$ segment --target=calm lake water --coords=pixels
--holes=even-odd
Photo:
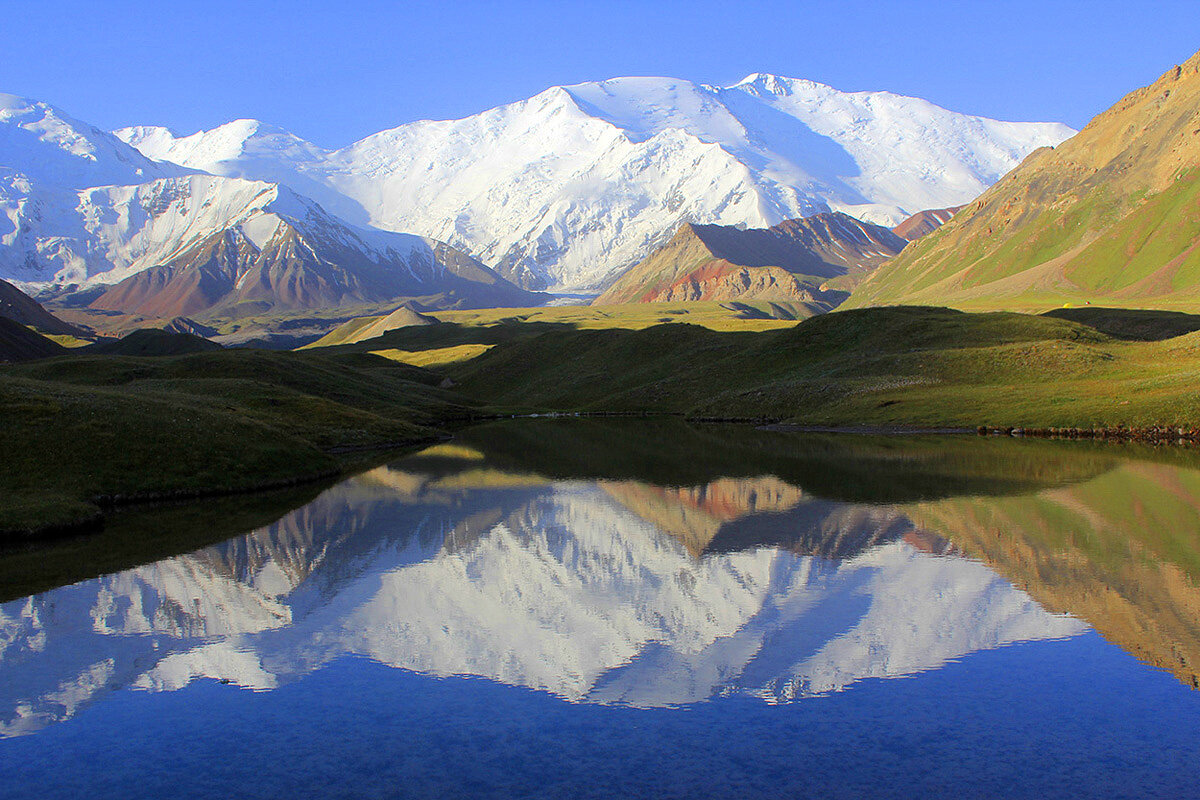
[[[0,798],[653,797],[1187,798],[1200,791],[1200,455],[1191,451],[963,437],[875,437],[801,434],[661,421],[535,420],[478,426],[441,445],[348,479],[267,525],[206,548],[0,604]]]

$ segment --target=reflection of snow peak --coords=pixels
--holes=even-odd
[[[1051,615],[980,563],[930,556],[901,541],[888,542],[838,562],[771,547],[694,559],[680,541],[664,534],[594,484],[574,483],[504,489],[430,490],[419,480],[387,481],[376,475],[350,480],[264,530],[210,549],[0,606],[0,733],[23,733],[64,718],[111,685],[170,691],[203,675],[262,690],[296,678],[343,654],[360,654],[390,665],[437,675],[479,675],[510,684],[542,689],[571,700],[654,706],[697,702],[718,693],[742,692],[776,702],[839,689],[862,678],[896,676],[931,669],[971,652],[1016,641],[1071,636],[1085,629],[1078,620]]]

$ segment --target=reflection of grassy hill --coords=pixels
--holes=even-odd
[[[352,354],[333,356],[231,350],[172,357],[70,356],[6,368],[0,372],[0,403],[6,414],[0,430],[0,530],[36,529],[76,523],[98,515],[98,505],[134,498],[227,492],[289,482],[339,470],[344,460],[337,451],[419,441],[434,435],[430,426],[461,410],[446,394],[426,384],[438,379],[423,371],[370,356]]]
[[[724,478],[756,478],[769,475],[799,488],[805,493],[847,502],[894,503],[966,494],[1019,494],[1089,479],[1114,466],[1113,450],[1086,444],[956,436],[934,437],[901,437],[822,435],[748,429],[744,426],[690,425],[678,419],[595,420],[574,419],[510,421],[474,426],[459,433],[461,443],[484,454],[491,466],[506,471],[566,479],[631,480],[667,487],[699,487]]]
[[[948,537],[970,555],[980,557],[1051,610],[1069,612],[1087,620],[1108,639],[1151,664],[1167,669],[1189,685],[1200,688],[1200,471],[1143,462],[1124,462],[1120,467],[1089,481],[1024,497],[981,497],[955,498],[903,507],[903,511],[918,525]]]

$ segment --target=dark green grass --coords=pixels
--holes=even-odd
[[[106,340],[87,346],[83,351],[92,354],[102,354],[132,356],[163,356],[215,351],[221,349],[221,345],[194,334],[148,328],[136,330],[116,340]]]
[[[1160,341],[1200,330],[1200,315],[1169,311],[1094,307],[1072,307],[1048,311],[1043,315],[1077,322],[1093,328],[1114,338],[1135,341]]]
[[[0,369],[0,531],[35,531],[93,520],[103,506],[129,500],[234,492],[304,480],[339,471],[348,451],[425,441],[439,434],[435,427],[470,412],[455,397],[430,385],[442,379],[419,369],[364,354],[323,355],[242,350],[229,350],[170,357],[68,356]]]
[[[487,465],[502,470],[570,480],[632,480],[659,486],[699,486],[723,478],[756,478],[769,475],[802,488],[808,493],[833,501],[878,504],[921,501],[960,495],[1003,495],[1024,494],[1086,480],[1110,470],[1121,456],[1155,454],[1148,448],[1115,448],[1088,442],[1019,441],[1010,437],[842,435],[755,429],[745,425],[690,424],[676,417],[643,419],[591,419],[587,418],[508,420],[472,426],[459,432],[456,441],[485,455]],[[1189,463],[1200,466],[1200,452],[1192,452]]]
[[[896,307],[835,312],[778,331],[723,333],[686,325],[662,325],[642,330],[571,331],[509,340],[472,360],[445,368],[464,392],[501,409],[680,413],[696,417],[761,418],[815,425],[866,425],[1062,427],[1200,425],[1200,399],[1193,390],[1200,372],[1200,353],[1188,335],[1159,342],[1123,342],[1087,325],[1069,320],[1004,312],[972,314],[937,308]]]

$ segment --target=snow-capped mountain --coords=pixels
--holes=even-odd
[[[467,473],[439,478],[381,467],[334,488],[265,529],[214,547],[0,606],[0,735],[19,735],[65,718],[118,686],[164,692],[205,676],[264,691],[295,681],[347,653],[432,676],[473,675],[549,692],[574,702],[616,702],[646,707],[686,704],[733,692],[778,702],[839,690],[865,678],[907,675],[937,667],[968,653],[1013,642],[1072,636],[1087,629],[1078,619],[1051,614],[978,561],[931,555],[900,535],[912,525],[844,504],[818,502],[790,546],[762,546],[698,556],[677,536],[637,513],[606,487],[584,482],[532,483],[531,476],[490,473],[474,488]],[[762,524],[768,540],[778,536],[772,507],[740,516],[740,526]],[[827,540],[862,542],[834,559],[811,554]],[[791,491],[784,504],[808,502]]]
[[[139,183],[159,178],[176,176],[196,171],[149,159],[116,136],[74,118],[49,104],[0,92],[0,177],[8,184],[14,180],[14,173],[19,173],[27,180],[49,187],[64,189],[81,189],[94,186]]]
[[[551,88],[533,97],[459,120],[415,122],[375,134],[340,150],[324,150],[278,128],[246,119],[181,138],[163,128],[140,126],[116,134],[151,158],[221,175],[282,182],[356,223],[421,233],[455,245],[530,288],[596,290],[667,240],[683,221],[763,228],[822,211],[841,211],[874,223],[894,225],[921,209],[955,206],[973,199],[1036,147],[1057,144],[1074,132],[1058,123],[1012,123],[955,113],[919,99],[882,92],[845,93],[811,81],[756,74],[730,87],[716,87],[667,78],[627,78]]]
[[[274,183],[215,176],[169,163],[152,161],[118,138],[72,118],[46,104],[0,94],[0,276],[26,287],[117,285],[96,301],[96,308],[163,317],[195,313],[219,305],[251,301],[262,307],[308,308],[383,301],[401,297],[435,298],[435,305],[529,305],[538,301],[462,252],[430,238],[351,225],[297,192]]]

